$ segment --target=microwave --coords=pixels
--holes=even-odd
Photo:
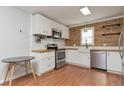
[[[52,29],[52,37],[57,38],[61,38],[62,33],[60,33],[62,32],[57,30],[57,29]]]

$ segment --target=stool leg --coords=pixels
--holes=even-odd
[[[32,73],[35,80],[36,80],[36,78],[35,73],[33,69],[30,61],[28,63],[30,68],[31,68]]]
[[[13,85],[12,84],[12,79],[15,66],[14,62],[13,64],[12,62],[11,72],[10,77],[9,86]]]
[[[28,74],[27,62],[25,62],[25,65],[27,76]]]
[[[11,64],[8,64],[7,69],[7,70],[4,80],[4,84],[5,82],[7,77],[10,69],[11,68]]]

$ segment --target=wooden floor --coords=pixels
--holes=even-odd
[[[45,74],[41,76],[37,76],[37,81],[34,81],[33,77],[32,76],[32,75],[25,76],[20,78],[13,81],[13,85],[16,86],[99,86],[103,85],[101,86],[108,85],[106,86],[117,85],[121,85],[121,76],[119,75],[108,73],[105,71],[93,69],[84,68],[70,65],[66,65],[66,66],[58,70],[54,70]],[[6,83],[3,85],[8,85],[8,83]]]

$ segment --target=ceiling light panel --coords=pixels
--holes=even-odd
[[[87,15],[91,14],[91,12],[88,7],[84,7],[80,9],[80,10],[83,15]]]

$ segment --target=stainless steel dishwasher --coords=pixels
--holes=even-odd
[[[107,55],[106,51],[92,51],[91,54],[91,67],[100,69],[105,70],[107,70]]]

